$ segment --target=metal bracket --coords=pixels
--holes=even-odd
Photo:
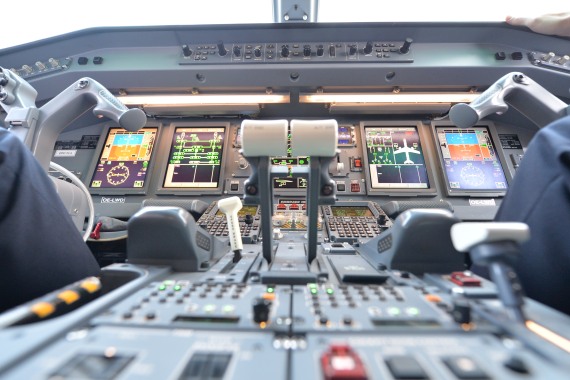
[[[318,0],[274,0],[274,22],[278,23],[291,22],[317,22],[318,4]]]

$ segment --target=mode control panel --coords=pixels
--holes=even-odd
[[[182,45],[179,64],[184,65],[208,64],[247,63],[277,63],[300,62],[345,62],[349,61],[360,62],[374,62],[409,63],[413,62],[412,46],[412,40],[408,38],[403,41],[365,41],[343,42],[282,42],[260,43],[225,43],[219,40],[217,43],[191,44]]]

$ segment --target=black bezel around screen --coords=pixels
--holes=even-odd
[[[224,170],[224,161],[228,151],[228,143],[229,123],[171,123],[165,149],[168,154],[160,173],[160,186],[156,194],[190,195],[207,194],[220,194],[223,186]],[[214,148],[207,144],[215,144]],[[181,151],[186,149],[186,153]]]
[[[459,128],[453,125],[441,124],[434,124],[433,131],[436,149],[439,157],[447,195],[451,196],[490,197],[500,197],[506,194],[511,179],[507,170],[505,170],[503,153],[498,147],[497,143],[499,139],[493,126],[487,123],[481,123],[470,128]]]
[[[361,131],[367,191],[368,195],[409,196],[432,196],[437,193],[429,156],[424,129],[420,122],[412,121],[377,122],[361,122]]]
[[[160,128],[156,126],[147,126],[135,132],[128,131],[118,127],[107,127],[102,134],[103,138],[99,141],[96,152],[97,159],[92,162],[89,169],[86,185],[92,194],[116,195],[131,194],[146,194],[151,178],[153,158],[158,148],[158,139]]]

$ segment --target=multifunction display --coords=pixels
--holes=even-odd
[[[90,183],[90,188],[117,189],[139,189],[144,187],[147,175],[147,171],[155,141],[158,128],[144,128],[138,131],[133,132],[120,128],[110,128],[108,132]]]
[[[429,188],[429,184],[426,166],[419,135],[416,127],[410,126],[383,126],[381,127],[365,127],[366,148],[372,189],[424,189]]]
[[[164,183],[164,188],[217,188],[219,185],[220,174],[222,165],[222,157],[225,134],[225,127],[177,127],[174,132],[172,140]]]

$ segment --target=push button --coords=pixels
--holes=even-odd
[[[455,376],[459,379],[490,379],[487,375],[478,365],[474,360],[468,357],[464,356],[457,356],[453,357],[448,357],[443,359],[443,361]]]
[[[410,356],[394,356],[385,360],[388,367],[390,371],[395,379],[429,379],[428,375],[425,372],[416,359]]]

